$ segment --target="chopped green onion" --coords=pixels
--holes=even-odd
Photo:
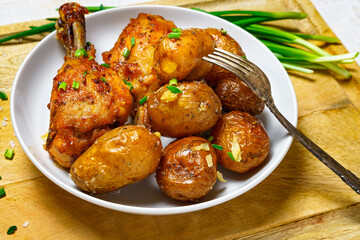
[[[223,35],[227,35],[227,31],[225,30],[221,30],[221,32]]]
[[[213,144],[212,145],[215,149],[222,150],[223,150],[223,147],[219,145]]]
[[[84,78],[87,74],[87,71],[84,71],[83,76]]]
[[[11,149],[6,149],[5,153],[4,154],[5,158],[8,159],[12,160],[12,159],[14,155],[14,150],[13,149],[9,150]]]
[[[212,142],[214,139],[214,135],[213,137],[212,135],[208,137],[208,141]]]
[[[232,153],[233,152],[227,152],[227,155],[232,159],[230,160],[235,161],[235,159]]]
[[[131,42],[131,46],[132,48],[135,44],[135,38],[133,36],[130,41]]]
[[[16,226],[12,226],[7,230],[7,234],[9,235],[14,233],[17,229],[17,227]]]
[[[171,92],[175,94],[182,93],[182,91],[178,88],[174,86],[170,85],[165,87],[167,88],[167,89],[171,91]]]
[[[88,54],[85,49],[77,49],[75,53],[75,57],[87,57],[88,55]]]
[[[123,55],[125,58],[128,58],[130,54],[130,50],[129,49],[125,47]]]
[[[147,95],[146,97],[145,95],[139,102],[140,105],[143,105],[148,99]]]
[[[100,77],[101,81],[105,82],[106,83],[107,83],[107,79],[104,77]]]
[[[46,18],[46,20],[51,21],[57,21],[59,19],[57,18]]]
[[[63,89],[65,92],[67,84],[66,82],[61,82],[58,87],[58,90]]]
[[[72,88],[77,89],[75,90],[79,89],[79,82],[75,81],[74,81],[72,85]]]
[[[102,63],[101,65],[105,67],[110,68],[110,65],[106,63]]]
[[[180,28],[171,28],[172,30],[172,32],[177,33],[183,34],[182,33],[182,29]]]
[[[2,186],[2,188],[0,188],[0,198],[7,196],[6,195],[5,190]]]
[[[177,79],[173,78],[175,79],[171,79],[169,82],[169,85],[177,85],[178,83],[177,84]]]
[[[124,83],[129,86],[129,90],[132,90],[133,88],[133,87],[132,83],[127,81],[124,79],[123,78]]]
[[[168,38],[170,39],[174,39],[172,38],[176,39],[179,39],[181,35],[181,33],[177,33],[171,32],[173,33],[169,33]]]
[[[89,60],[93,60],[94,58],[95,57],[91,56],[87,59]]]
[[[91,42],[86,42],[87,47],[88,46],[91,46]]]
[[[8,97],[5,92],[0,91],[0,99],[4,101],[4,100],[8,100]]]
[[[0,175],[0,180],[2,180],[2,177]]]

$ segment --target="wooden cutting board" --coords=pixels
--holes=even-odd
[[[6,117],[7,126],[0,125],[0,177],[0,186],[5,187],[7,196],[0,199],[0,239],[290,239],[334,239],[355,238],[360,235],[360,197],[355,193],[327,168],[323,165],[295,140],[284,160],[270,176],[250,191],[232,200],[214,207],[193,213],[165,216],[142,216],[113,211],[86,202],[61,189],[40,173],[30,161],[21,148],[14,134],[11,123],[8,101],[0,101],[0,122]],[[354,75],[350,81],[340,80],[326,72],[318,72],[310,74],[289,73],[297,95],[299,114],[298,128],[342,164],[356,174],[360,176],[360,67],[355,63],[344,66]],[[175,5],[185,7],[197,7],[206,10],[222,10],[239,9],[273,11],[300,11],[308,13],[308,18],[301,20],[286,20],[275,23],[284,27],[304,33],[333,36],[332,32],[319,15],[309,0],[240,0],[167,0],[150,3]],[[0,88],[4,88],[9,97],[14,77],[26,55],[37,45],[43,36],[34,36],[22,41],[13,41],[0,46]],[[28,26],[44,24],[45,20],[0,26],[0,35],[25,30]],[[9,146],[10,141],[16,142],[14,160],[5,160],[2,155]],[[324,49],[334,54],[346,53],[346,49],[341,45],[323,45]],[[19,228],[12,236],[6,234],[7,229],[14,224]],[[26,220],[30,223],[27,228],[21,227]]]

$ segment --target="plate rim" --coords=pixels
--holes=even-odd
[[[221,204],[241,195],[246,192],[255,187],[272,173],[282,161],[289,149],[294,138],[288,134],[286,143],[277,157],[279,160],[271,164],[266,171],[263,172],[252,181],[244,186],[239,190],[234,191],[224,196],[221,196],[207,201],[184,206],[163,207],[159,208],[148,207],[132,206],[120,203],[115,203],[94,197],[78,189],[69,186],[53,175],[43,166],[38,161],[29,150],[20,134],[16,121],[15,106],[16,99],[15,98],[16,91],[20,75],[31,56],[41,47],[41,43],[47,41],[48,38],[54,38],[56,33],[55,31],[49,34],[36,45],[25,58],[22,63],[17,72],[12,85],[10,100],[10,113],[13,127],[16,136],[23,150],[27,156],[40,172],[59,187],[79,198],[102,207],[124,212],[142,215],[162,215],[179,214],[202,210],[211,207]],[[216,18],[213,16],[203,12],[187,8],[174,6],[162,5],[143,5],[128,6],[124,6],[106,10],[90,14],[85,18],[93,18],[111,12],[119,11],[120,12],[129,9],[135,9],[144,12],[150,11],[154,9],[180,9],[183,11],[189,11],[204,15],[211,18]],[[285,73],[286,79],[289,83],[292,99],[295,104],[293,112],[294,112],[294,119],[289,119],[290,122],[296,127],[298,119],[298,106],[294,87],[289,76],[284,68],[280,69]],[[256,41],[263,45],[261,42],[243,29],[239,27],[239,30],[248,35]],[[227,24],[231,23],[217,17],[217,20]],[[274,59],[280,66],[280,63],[274,55]],[[265,47],[272,55],[271,51]]]

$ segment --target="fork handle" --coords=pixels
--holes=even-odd
[[[271,111],[283,126],[287,129],[290,134],[294,137],[306,148],[324,164],[336,174],[349,186],[357,193],[360,194],[360,179],[350,171],[346,169],[322,149],[318,146],[302,133],[287,120],[279,111],[275,105],[272,100],[268,101],[265,101],[265,103]]]

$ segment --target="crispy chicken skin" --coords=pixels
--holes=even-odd
[[[132,84],[133,88],[131,92],[136,103],[147,94],[156,91],[160,86],[164,84],[157,76],[153,68],[154,52],[157,44],[162,36],[172,31],[172,28],[176,28],[175,24],[171,21],[167,21],[163,17],[144,13],[140,13],[135,19],[131,19],[129,23],[122,32],[114,46],[111,50],[102,54],[104,62],[110,65],[115,70],[118,72],[119,76],[123,77]],[[124,55],[125,48],[130,49],[130,55],[126,58]],[[134,37],[135,43],[132,47],[131,40]]]
[[[86,151],[95,140],[109,130],[112,126],[121,125],[126,121],[131,111],[132,105],[132,97],[127,87],[114,71],[100,65],[93,59],[89,61],[89,57],[95,57],[95,51],[94,46],[85,43],[85,26],[84,15],[88,10],[75,3],[68,3],[61,6],[59,10],[60,14],[60,18],[57,23],[57,37],[67,50],[67,54],[64,59],[65,61],[63,65],[58,71],[57,75],[53,80],[53,86],[49,105],[50,113],[50,121],[49,134],[46,143],[45,148],[49,153],[52,159],[65,168],[69,168],[72,164],[82,153]],[[75,57],[75,52],[79,49],[86,49],[86,56]],[[63,89],[58,87],[63,83],[67,83]],[[78,88],[73,86],[74,82],[79,84]]]

